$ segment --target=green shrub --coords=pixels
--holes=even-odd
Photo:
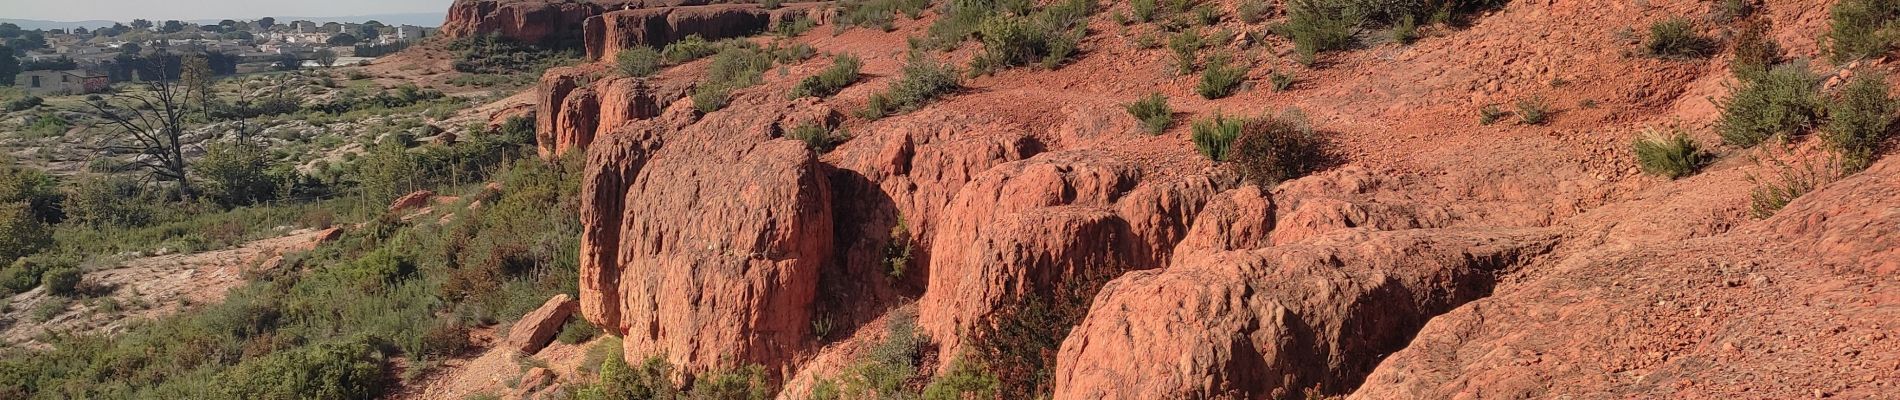
[[[1290,90],[1294,86],[1296,79],[1292,73],[1277,71],[1269,72],[1269,80],[1273,91],[1278,92],[1282,92]]]
[[[65,216],[61,206],[65,196],[59,190],[59,183],[53,176],[39,170],[22,165],[9,157],[0,154],[0,204],[11,203],[26,203],[27,212],[36,220],[50,224],[63,221]],[[0,261],[8,261],[1,257]]]
[[[1773,69],[1758,79],[1744,81],[1722,105],[1723,112],[1717,123],[1717,129],[1726,144],[1735,146],[1752,147],[1772,137],[1795,134],[1812,125],[1823,108],[1814,88],[1817,79],[1802,65],[1784,65]]]
[[[616,56],[616,63],[619,70],[623,75],[633,77],[647,77],[659,72],[663,66],[660,52],[650,47],[644,46],[635,46],[631,48],[621,50]]]
[[[1392,30],[1392,40],[1397,43],[1404,44],[1410,44],[1414,42],[1419,38],[1418,27],[1416,21],[1416,17],[1410,15],[1406,15],[1393,25]]]
[[[1151,134],[1159,134],[1167,130],[1172,123],[1173,113],[1165,96],[1157,92],[1129,104],[1123,105],[1124,109],[1139,121],[1142,131]]]
[[[1650,35],[1646,48],[1649,54],[1656,57],[1683,58],[1694,58],[1705,57],[1715,48],[1714,40],[1699,35],[1695,32],[1693,24],[1686,18],[1676,17],[1656,22],[1650,26]]]
[[[1232,95],[1239,90],[1246,78],[1247,68],[1231,64],[1229,57],[1223,54],[1218,54],[1209,58],[1196,90],[1203,98],[1213,100],[1227,97]]]
[[[244,143],[214,143],[206,147],[206,153],[194,165],[195,171],[201,178],[200,183],[206,197],[220,205],[228,207],[251,205],[274,200],[279,192],[280,178],[269,174],[273,167],[268,155],[262,148]]]
[[[1137,22],[1148,22],[1153,21],[1159,9],[1159,0],[1132,0],[1129,2],[1130,12],[1133,20]]]
[[[1322,168],[1326,162],[1328,142],[1301,117],[1292,114],[1277,118],[1254,118],[1244,122],[1239,137],[1234,141],[1231,159],[1233,167],[1246,180],[1268,190],[1283,181],[1295,179]]]
[[[1769,218],[1794,200],[1824,185],[1835,181],[1844,175],[1839,165],[1831,162],[1816,162],[1798,166],[1776,162],[1774,175],[1764,178],[1750,174],[1749,180],[1757,186],[1750,192],[1750,213],[1757,218]]]
[[[900,215],[890,231],[890,237],[885,249],[883,260],[888,270],[887,275],[893,279],[901,279],[910,266],[915,248],[905,219]]]
[[[844,88],[856,82],[860,77],[862,62],[859,58],[848,54],[842,54],[835,57],[833,65],[815,75],[802,79],[791,91],[791,98],[814,97],[825,98],[836,94]]]
[[[977,33],[984,45],[983,50],[972,61],[972,72],[982,74],[996,70],[1034,63],[1038,63],[1047,68],[1053,68],[1072,56],[1085,33],[1082,24],[1094,8],[1093,0],[1066,0],[1051,5],[1031,15],[995,14],[986,17],[978,26]]]
[[[278,352],[254,361],[241,364],[225,375],[223,385],[228,394],[239,398],[302,399],[357,399],[378,397],[389,384],[384,356],[367,341],[324,343],[309,347]]]
[[[1492,105],[1487,105],[1480,109],[1480,121],[1481,125],[1492,125],[1499,121],[1509,113],[1498,106],[1494,104]]]
[[[867,353],[839,373],[834,383],[831,379],[821,380],[825,386],[830,386],[839,399],[874,398],[915,398],[906,385],[915,377],[929,342],[917,329],[915,309],[901,309],[893,312],[886,324],[886,335],[884,339],[873,344]]]
[[[1265,20],[1268,11],[1270,6],[1265,0],[1241,0],[1236,5],[1236,16],[1242,21],[1248,23],[1258,23]]]
[[[719,53],[721,45],[708,41],[699,35],[693,34],[682,39],[666,45],[661,51],[661,58],[665,64],[682,64]]]
[[[1823,130],[1823,137],[1843,158],[1844,167],[1850,174],[1871,165],[1877,155],[1883,150],[1882,146],[1892,135],[1893,123],[1896,110],[1895,100],[1889,92],[1884,77],[1876,73],[1867,72],[1855,75],[1841,90],[1839,101],[1828,108],[1829,119]]]
[[[1192,127],[1192,140],[1198,151],[1209,159],[1217,162],[1228,161],[1232,144],[1239,137],[1246,120],[1242,118],[1229,118],[1218,113],[1211,117],[1195,121]]]
[[[1552,112],[1550,103],[1539,96],[1534,96],[1523,99],[1520,99],[1516,104],[1516,112],[1519,117],[1521,122],[1528,125],[1542,125],[1548,122]]]
[[[909,63],[904,67],[902,76],[883,93],[874,94],[860,115],[869,119],[875,119],[916,110],[933,101],[961,88],[961,83],[954,67],[921,55],[913,55]]]
[[[571,344],[577,344],[585,342],[594,338],[602,333],[600,329],[579,315],[573,315],[563,326],[555,338],[562,343]]]
[[[999,391],[1003,386],[996,375],[986,371],[982,362],[959,356],[952,363],[950,370],[932,381],[924,390],[922,398],[926,400],[952,400],[997,398]]]
[[[10,263],[20,258],[37,253],[53,244],[52,231],[32,213],[29,202],[14,202],[12,203],[0,203],[0,262]]]
[[[44,273],[56,267],[47,263],[38,261],[34,257],[14,260],[0,272],[0,294],[8,295],[25,292],[40,286]]]
[[[1703,164],[1706,156],[1692,138],[1682,131],[1672,131],[1668,134],[1651,130],[1633,143],[1633,150],[1638,164],[1645,173],[1671,179],[1677,179],[1694,174]]]
[[[1782,50],[1777,42],[1769,36],[1769,25],[1764,21],[1750,21],[1738,30],[1733,40],[1733,59],[1731,63],[1731,70],[1735,76],[1743,80],[1757,79],[1768,72],[1771,68],[1781,62]]]
[[[35,108],[45,103],[44,99],[37,96],[28,95],[24,97],[8,102],[6,108],[7,112],[17,112]]]
[[[77,293],[78,286],[82,279],[82,274],[77,268],[63,267],[46,271],[39,280],[46,287],[48,292],[54,295],[71,297]]]
[[[839,144],[848,139],[848,135],[836,132],[822,125],[815,123],[805,123],[795,127],[785,134],[787,138],[804,142],[807,147],[820,154],[826,153],[833,149]]]
[[[691,97],[695,110],[702,114],[707,114],[721,110],[729,104],[733,89],[726,86],[709,84],[696,87]]]
[[[1346,49],[1353,44],[1353,34],[1365,18],[1364,11],[1360,8],[1347,5],[1342,2],[1335,2],[1323,0],[1289,0],[1286,4],[1289,20],[1273,28],[1277,33],[1293,41],[1301,63],[1309,65],[1317,62],[1317,55],[1322,52]]]
[[[1826,41],[1829,47],[1831,60],[1838,64],[1851,60],[1881,56],[1891,50],[1900,34],[1895,32],[1893,22],[1900,14],[1900,2],[1885,0],[1842,0],[1831,9],[1831,27]]]
[[[1168,42],[1168,47],[1174,56],[1178,74],[1185,75],[1192,73],[1199,61],[1199,53],[1204,45],[1204,39],[1198,32],[1186,31],[1171,37]]]
[[[599,379],[594,383],[576,388],[573,393],[573,398],[577,400],[654,399],[678,399],[682,393],[672,382],[671,378],[673,367],[662,358],[656,357],[650,358],[636,369],[629,366],[619,352],[614,352],[615,356],[607,357],[602,363],[598,370]]]
[[[841,26],[874,27],[889,31],[895,29],[894,22],[897,15],[902,14],[909,18],[916,19],[928,5],[928,0],[851,0],[838,2],[837,6],[840,10],[837,17],[837,23]]]

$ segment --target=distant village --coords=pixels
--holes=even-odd
[[[15,24],[0,23],[0,82],[39,96],[95,93],[108,90],[116,83],[177,76],[181,57],[196,56],[206,59],[214,73],[224,75],[356,64],[395,52],[434,33],[434,29],[411,25],[388,25],[375,21],[352,23],[298,21],[280,22],[272,17],[249,21],[224,20],[212,26],[178,21],[155,22],[141,19],[99,28],[24,30]]]

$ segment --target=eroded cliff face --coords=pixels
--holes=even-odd
[[[457,0],[451,6],[441,29],[442,34],[450,38],[462,38],[492,35],[524,43],[541,44],[580,43],[583,24],[588,18],[596,16],[608,9],[624,7],[627,2],[617,1],[592,1],[584,2],[533,0]]]
[[[791,40],[865,58],[866,80],[829,99],[787,99],[790,86],[830,64],[823,57],[791,64],[759,86],[740,90],[725,110],[701,115],[685,99],[704,72],[703,62],[674,67],[648,78],[615,77],[604,63],[550,70],[538,88],[539,144],[547,157],[585,152],[581,314],[625,339],[629,359],[664,356],[690,374],[741,364],[764,364],[796,399],[818,378],[837,371],[872,333],[858,329],[896,307],[913,307],[941,357],[979,356],[968,339],[1029,301],[1087,292],[1086,314],[1051,353],[1054,398],[1299,398],[1309,393],[1374,398],[1527,397],[1606,393],[1630,397],[1738,393],[1751,388],[1794,395],[1835,379],[1831,393],[1880,393],[1864,376],[1889,381],[1900,346],[1875,332],[1900,316],[1891,300],[1864,295],[1891,287],[1900,256],[1882,228],[1891,226],[1895,160],[1877,164],[1848,188],[1816,192],[1767,222],[1744,217],[1749,178],[1766,170],[1733,160],[1675,182],[1639,176],[1623,152],[1628,132],[1663,120],[1709,121],[1705,99],[1728,73],[1657,60],[1594,56],[1623,50],[1596,30],[1561,30],[1562,50],[1515,34],[1527,26],[1589,27],[1649,18],[1655,11],[1559,0],[1550,5],[1513,4],[1466,31],[1391,50],[1400,56],[1343,56],[1292,97],[1255,89],[1230,100],[1178,102],[1180,114],[1267,113],[1297,106],[1337,139],[1345,164],[1272,187],[1251,186],[1195,152],[1185,125],[1158,136],[1141,135],[1121,105],[1148,90],[1165,90],[1179,101],[1193,96],[1153,52],[1105,38],[1059,71],[1011,71],[970,81],[973,88],[914,112],[873,121],[847,116],[900,74],[906,37],[924,27],[808,34]],[[678,5],[604,11],[586,22],[588,53],[604,61],[623,48],[674,41],[686,34],[738,35],[783,16],[748,6]],[[1538,93],[1600,104],[1564,114],[1551,126],[1481,126],[1470,112],[1503,98]],[[852,138],[830,153],[818,154],[784,133],[805,122],[839,128]],[[1538,91],[1575,56],[1605,64],[1576,74],[1635,76],[1644,82],[1569,76],[1565,92]],[[1810,5],[1769,2],[1787,32],[1813,32]],[[1798,313],[1838,315],[1816,299],[1875,320],[1799,322]],[[1757,326],[1784,326],[1803,337],[1841,338],[1812,350]],[[1459,72],[1476,66],[1516,72],[1488,79]],[[1685,14],[1703,6],[1671,1],[1663,9]],[[1782,369],[1771,386],[1728,376],[1764,377]],[[891,250],[909,248],[910,260],[892,266]],[[1472,56],[1473,45],[1496,56]]]

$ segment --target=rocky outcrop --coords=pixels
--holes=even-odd
[[[543,76],[536,89],[538,102],[535,114],[549,117],[537,119],[537,146],[543,158],[551,158],[575,151],[584,152],[594,141],[596,136],[616,130],[629,123],[659,117],[668,105],[691,94],[692,82],[684,79],[642,78],[619,77],[602,78],[612,73],[593,67],[552,68]]]
[[[525,354],[534,354],[550,343],[577,306],[577,302],[566,294],[557,294],[549,299],[540,307],[525,315],[509,329],[504,347]]]
[[[754,4],[730,4],[689,7],[674,7],[615,10],[586,20],[584,29],[587,55],[590,59],[612,59],[620,50],[636,46],[648,46],[659,47],[691,35],[697,35],[709,40],[747,36],[765,31],[773,13]]]
[[[663,356],[689,374],[735,365],[760,364],[777,374],[810,339],[811,310],[820,268],[831,257],[833,234],[830,191],[826,174],[812,152],[800,142],[774,138],[775,115],[720,113],[687,127],[668,127],[649,122],[632,124],[590,151],[583,195],[582,299],[588,319],[622,337],[628,359]]]
[[[989,321],[996,313],[1034,297],[1048,297],[1060,293],[1090,293],[1097,286],[1126,271],[1160,267],[1201,208],[1220,186],[1206,176],[1140,186],[1141,171],[1094,152],[1049,153],[1028,160],[997,166],[963,187],[944,215],[932,249],[933,260],[928,288],[919,302],[921,324],[942,345],[944,354],[955,354],[963,337]]]
[[[388,207],[387,212],[393,213],[409,209],[418,209],[427,206],[436,195],[435,192],[428,190],[420,190],[403,196],[397,199]]]
[[[1580,252],[1549,267],[1551,273],[1436,318],[1421,330],[1411,345],[1388,358],[1351,397],[1357,399],[1424,398],[1883,398],[1900,389],[1900,337],[1894,336],[1892,321],[1900,317],[1900,304],[1879,293],[1895,293],[1900,243],[1891,232],[1900,222],[1892,203],[1900,191],[1900,160],[1889,159],[1866,171],[1799,198],[1767,221],[1711,238],[1613,247],[1604,251]],[[1746,182],[1735,176],[1731,185]]]
[[[1548,250],[1554,241],[1551,233],[1543,232],[1415,231],[1395,232],[1344,232],[1306,244],[1213,254],[1179,262],[1168,269],[1133,272],[1108,284],[1097,296],[1086,319],[1064,341],[1057,359],[1055,399],[1235,398],[1290,398],[1311,387],[1328,394],[1351,388],[1386,354],[1403,347],[1410,334],[1434,315],[1490,293],[1497,271]]]
[[[564,42],[578,42],[582,35],[584,21],[609,9],[623,7],[636,1],[590,1],[584,2],[537,0],[514,1],[508,0],[457,0],[451,6],[441,29],[443,35],[450,38],[462,38],[493,35],[523,43],[542,44],[558,44]]]

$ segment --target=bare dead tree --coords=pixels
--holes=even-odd
[[[98,150],[121,154],[137,154],[134,164],[161,180],[175,181],[180,198],[191,202],[196,194],[187,172],[187,161],[184,154],[186,143],[183,142],[189,110],[189,88],[167,77],[164,66],[159,65],[155,79],[147,79],[145,91],[117,93],[88,103],[96,117],[107,122],[116,130]]]

